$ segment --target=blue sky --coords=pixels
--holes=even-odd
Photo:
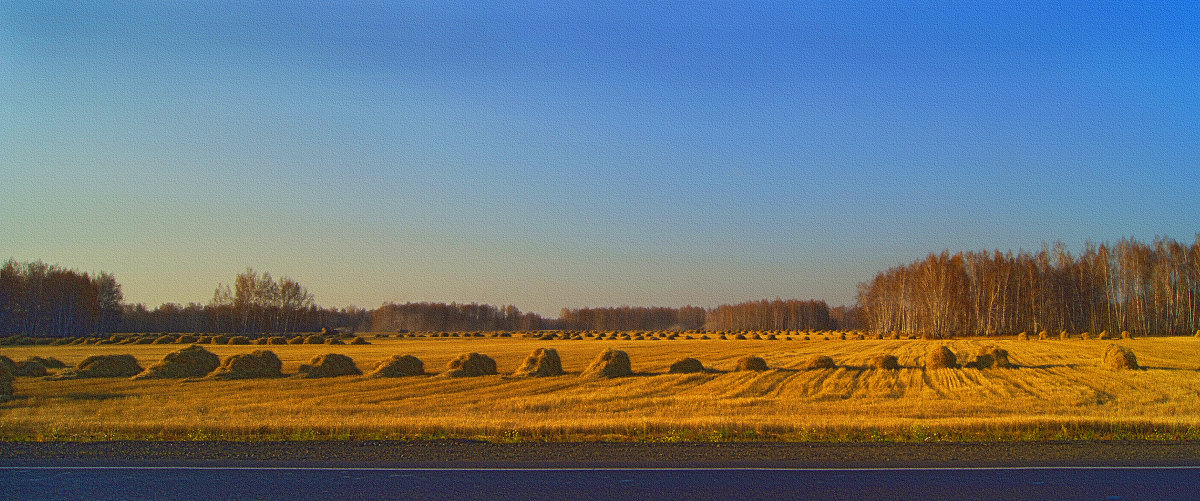
[[[130,302],[203,301],[247,266],[298,279],[325,305],[376,306],[385,301],[480,301],[556,315],[561,306],[716,304],[780,296],[851,304],[857,283],[884,269],[942,250],[1034,249],[1058,239],[1077,249],[1085,242],[1165,236],[1191,242],[1200,228],[1200,8],[1194,5],[1067,5],[952,3],[915,7],[888,2],[674,3],[459,3],[443,4],[175,2],[69,3],[16,1],[0,4],[0,258],[34,259],[117,275]]]

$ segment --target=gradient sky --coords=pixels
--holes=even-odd
[[[327,4],[212,2],[0,2],[0,259],[35,260],[115,274],[130,302],[203,302],[247,266],[301,281],[322,305],[374,307],[387,300],[506,303],[554,317],[562,307],[617,305],[711,305],[778,296],[852,304],[856,285],[882,269],[920,259],[933,250],[1035,249],[1059,239],[1077,251],[1084,242],[1165,236],[1190,243],[1200,229],[1200,10],[1196,3],[1087,2],[947,3],[916,7],[890,2],[571,3]]]

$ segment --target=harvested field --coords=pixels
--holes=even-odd
[[[1135,352],[1141,370],[1109,371],[1101,365],[1108,342],[1051,339],[1033,342],[1014,339],[890,340],[720,340],[715,333],[707,340],[541,340],[521,337],[371,338],[372,344],[338,346],[361,367],[372,367],[399,354],[411,354],[439,372],[460,354],[475,352],[494,358],[501,375],[461,378],[383,378],[359,376],[315,379],[283,378],[226,380],[131,380],[117,377],[61,380],[21,377],[15,380],[16,397],[0,403],[0,439],[145,438],[465,437],[555,439],[810,439],[850,437],[1083,438],[1200,436],[1200,339],[1143,337],[1120,342]],[[130,353],[145,367],[180,349],[179,345],[69,345],[53,346],[3,346],[0,354],[19,361],[33,356],[52,357],[74,366],[90,355]],[[1006,351],[1016,370],[923,369],[926,354],[941,344],[967,359],[991,345]],[[584,368],[607,348],[628,352],[633,375],[612,379],[579,377]],[[543,378],[508,377],[538,348],[555,348],[566,376]],[[327,344],[273,345],[285,375],[296,374],[301,364],[329,351]],[[684,357],[695,358],[711,371],[670,375],[670,365]],[[751,354],[763,357],[770,369],[763,371],[735,371],[738,360]],[[204,345],[221,358],[251,352],[254,346]],[[832,370],[800,370],[814,356],[829,356],[838,363]],[[881,355],[896,355],[897,370],[875,370],[873,360]]]

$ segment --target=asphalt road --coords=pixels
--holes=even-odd
[[[1200,442],[1087,442],[924,444],[791,444],[769,443],[623,444],[597,443],[497,444],[462,441],[427,442],[186,442],[0,443],[0,499],[366,499],[371,498],[460,499],[1195,499],[1200,498]]]

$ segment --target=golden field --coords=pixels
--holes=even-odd
[[[6,440],[403,438],[467,437],[494,440],[883,440],[1099,438],[1200,438],[1200,338],[1152,337],[1118,341],[982,339],[926,340],[699,340],[540,340],[525,338],[372,338],[370,345],[202,345],[222,357],[267,348],[281,357],[286,375],[317,354],[338,353],[350,356],[364,372],[391,355],[412,354],[423,360],[430,375],[400,378],[343,377],[319,379],[282,378],[232,381],[95,379],[61,380],[22,377],[15,380],[16,396],[0,404],[0,437]],[[58,358],[71,366],[93,354],[132,354],[146,367],[183,345],[142,345],[4,346],[0,353],[18,361],[33,355]],[[963,364],[985,344],[1005,348],[1018,369],[923,369],[921,359],[931,346],[947,344]],[[578,373],[606,347],[627,351],[637,376],[612,379],[579,378]],[[561,356],[566,376],[521,379],[509,376],[532,350],[553,347]],[[502,375],[467,378],[435,377],[452,358],[471,351],[493,356]],[[1101,353],[1112,343],[1132,348],[1145,370],[1113,372],[1100,368]],[[685,356],[697,358],[712,372],[699,374],[667,374],[669,364]],[[736,360],[748,354],[764,357],[772,369],[764,372],[733,372]],[[868,369],[868,359],[878,354],[896,354],[903,368],[893,371]],[[815,354],[832,356],[838,368],[806,371],[797,369]]]

